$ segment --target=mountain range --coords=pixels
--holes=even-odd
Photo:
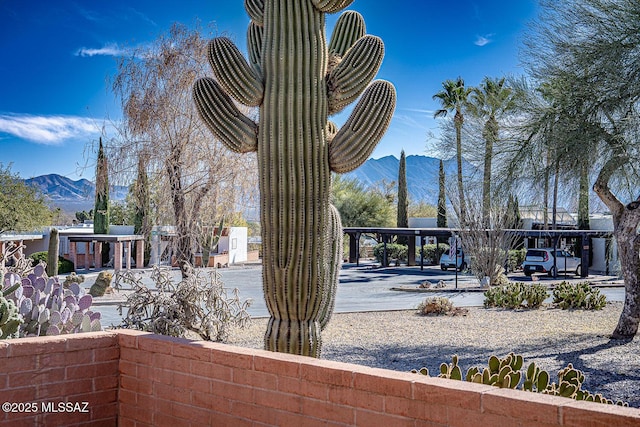
[[[68,212],[92,209],[94,204],[95,184],[85,178],[75,181],[57,174],[50,174],[28,179],[24,182],[36,187],[47,197],[51,204]],[[406,158],[407,183],[410,199],[416,202],[422,201],[435,205],[437,201],[439,186],[439,159],[431,157],[418,155],[411,155]],[[399,159],[393,156],[388,156],[378,159],[369,159],[359,168],[347,174],[346,177],[356,179],[366,187],[378,186],[384,182],[388,184],[397,183],[398,177]],[[444,161],[445,171],[447,182],[453,182],[457,169],[455,158]],[[110,199],[115,200],[124,200],[128,192],[128,186],[111,186],[110,191]],[[474,168],[470,163],[466,162],[462,165],[465,172]]]
[[[412,202],[425,202],[437,206],[439,187],[439,165],[440,159],[419,155],[411,155],[406,157],[406,174],[409,197]],[[384,182],[389,184],[393,182],[397,184],[399,167],[399,159],[393,156],[387,156],[379,159],[368,159],[361,167],[345,175],[346,178],[356,179],[366,187],[376,186]],[[455,157],[444,161],[444,169],[447,186],[454,182],[457,171],[457,163]],[[468,162],[463,160],[463,169],[465,176],[476,168]]]
[[[49,174],[23,180],[26,184],[35,187],[41,191],[52,205],[70,213],[78,211],[93,209],[94,205],[95,189],[95,184],[86,179],[80,179],[75,181],[63,176],[56,174]],[[128,192],[128,186],[111,186],[109,195],[112,200],[124,200]]]

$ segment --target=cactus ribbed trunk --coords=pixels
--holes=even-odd
[[[53,277],[58,275],[58,269],[59,247],[59,233],[57,229],[53,228],[50,232],[50,236],[48,249],[47,260],[47,265],[46,272],[49,277]]]
[[[265,339],[266,348],[273,351],[316,354],[319,340],[320,314],[329,293],[331,271],[337,266],[336,254],[329,253],[326,243],[342,238],[341,234],[332,236],[328,235],[330,216],[329,210],[330,176],[327,145],[324,135],[328,112],[325,82],[327,51],[324,33],[324,15],[308,1],[277,0],[265,2],[265,25],[263,59],[265,80],[264,103],[261,110],[258,140],[258,156],[260,172],[261,214],[264,264],[276,266],[263,272],[265,298],[272,317]],[[299,17],[306,24],[302,26],[288,16]],[[301,341],[289,339],[291,333],[299,336]],[[278,21],[279,25],[267,25]]]
[[[379,81],[369,85],[382,61],[384,47],[380,38],[364,35],[364,21],[358,13],[351,11],[343,13],[337,23],[328,47],[325,35],[325,13],[336,12],[348,6],[353,0],[245,0],[245,8],[252,19],[248,33],[249,63],[229,39],[215,38],[209,46],[209,57],[216,79],[202,78],[194,85],[194,98],[200,114],[215,136],[232,150],[239,152],[257,151],[260,183],[264,297],[271,316],[265,336],[265,348],[274,351],[315,356],[320,354],[320,331],[328,322],[333,309],[342,245],[342,231],[338,212],[329,202],[332,172],[343,173],[353,170],[365,162],[388,127],[395,105],[395,90],[389,82]],[[328,115],[337,113],[365,92],[341,130],[328,120]],[[236,108],[230,96],[246,105],[260,107],[260,123],[255,123]]]

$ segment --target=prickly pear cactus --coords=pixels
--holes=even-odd
[[[368,157],[387,129],[395,107],[395,89],[389,82],[379,81],[369,84],[377,72],[384,54],[383,43],[379,38],[365,34],[364,20],[357,12],[345,12],[338,21],[328,47],[325,35],[325,14],[337,12],[347,7],[354,0],[245,0],[245,7],[251,19],[248,31],[248,62],[228,38],[216,38],[209,44],[209,58],[216,79],[206,78],[197,81],[194,88],[194,97],[199,113],[214,135],[235,152],[258,152],[263,252],[263,285],[265,298],[271,317],[265,337],[265,348],[274,351],[316,356],[320,354],[320,331],[327,323],[332,313],[341,255],[342,233],[338,211],[329,203],[331,172],[344,173],[359,167]],[[339,112],[362,95],[342,129],[328,120],[328,116]],[[233,99],[248,106],[259,106],[259,123],[255,122],[236,109]]]

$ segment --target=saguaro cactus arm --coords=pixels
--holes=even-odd
[[[263,25],[264,13],[264,0],[245,0],[245,8],[250,18],[257,24],[261,26]]]
[[[263,27],[258,25],[252,21],[248,27],[247,36],[247,42],[249,61],[260,77],[262,79],[262,67],[261,63],[262,57]]]
[[[329,148],[329,158],[331,170],[338,173],[345,173],[353,170],[362,165],[367,159],[388,128],[395,109],[396,99],[396,92],[392,84],[386,81],[376,81],[367,89],[345,124],[335,136]]]
[[[361,38],[365,35],[366,30],[365,21],[360,13],[353,11],[346,11],[341,15],[336,24],[328,47],[328,53],[341,57]]]
[[[327,75],[327,90],[329,114],[334,114],[340,111],[355,100],[360,95],[375,76],[382,62],[384,55],[384,46],[382,40],[377,37],[368,35],[359,39],[352,48],[348,50],[341,62]]]
[[[334,13],[339,11],[349,6],[354,0],[312,0],[312,2],[316,8],[322,12],[329,13]]]
[[[233,151],[243,153],[257,151],[257,138],[258,128],[257,124],[240,112],[231,99],[213,79],[207,78],[197,80],[194,86],[194,98],[198,110],[202,118],[217,138]]]
[[[257,106],[261,103],[264,91],[263,83],[256,70],[249,65],[242,54],[230,39],[222,37],[219,37],[212,40],[209,44],[209,53],[208,57],[214,73],[219,83],[225,90],[230,95],[238,101],[245,105],[252,106]]]

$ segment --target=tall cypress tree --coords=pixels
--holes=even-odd
[[[445,192],[445,180],[446,178],[444,169],[444,165],[442,160],[440,160],[439,167],[439,189],[437,211],[437,228],[446,228],[447,226],[446,199]]]
[[[98,154],[96,166],[96,183],[94,213],[94,233],[99,234],[108,234],[109,230],[109,196],[108,167],[107,160],[105,156],[101,138],[100,137]],[[109,262],[109,244],[102,244],[102,250],[103,262]]]
[[[408,228],[408,206],[409,202],[408,197],[408,192],[406,174],[406,159],[404,150],[402,150],[400,158],[398,180],[398,197],[397,220],[397,228]],[[407,243],[407,239],[398,237],[398,243],[405,244]]]
[[[139,156],[137,177],[134,186],[134,200],[136,201],[134,221],[134,234],[142,234],[145,238],[144,264],[147,265],[150,259],[151,243],[150,195],[149,193],[148,176],[145,167],[146,162],[143,156]]]

